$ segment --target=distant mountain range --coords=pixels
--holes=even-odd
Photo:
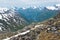
[[[57,14],[58,10],[60,10],[60,6],[59,5],[56,5],[52,6],[47,6],[43,8],[34,6],[35,7],[25,8],[24,7],[17,10],[23,17],[24,18],[28,20],[28,22],[37,22],[45,20],[54,16]]]
[[[48,19],[55,16],[59,11],[60,9],[60,5],[56,5],[52,6],[48,6],[43,8],[39,7],[35,7],[34,5],[34,7],[26,8],[22,7],[24,8],[17,8],[13,9],[5,8],[0,8],[0,32],[14,31],[16,31],[23,28],[25,26],[33,22],[40,22]]]

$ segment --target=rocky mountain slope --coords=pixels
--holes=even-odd
[[[5,9],[1,10],[3,11],[0,10],[1,11],[0,14],[0,33],[3,32],[13,31],[17,31],[17,30],[22,28],[29,23],[23,18],[22,17],[19,13],[12,9],[7,9],[9,10]]]
[[[46,21],[40,23],[32,24],[27,27],[26,26],[23,30],[22,28],[22,31],[17,31],[21,33],[17,33],[19,34],[13,36],[3,40],[60,40],[60,12],[58,15]],[[28,32],[27,33],[27,31],[28,31]],[[24,35],[21,35],[22,34]]]

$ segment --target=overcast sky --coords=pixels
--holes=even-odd
[[[35,6],[44,6],[48,5],[59,4],[60,2],[60,0],[0,0],[0,7],[13,7],[14,6],[18,7],[22,7]]]

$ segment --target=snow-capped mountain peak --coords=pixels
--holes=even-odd
[[[60,9],[60,4],[56,4],[56,6],[58,9],[59,11]]]
[[[34,6],[33,9],[34,9],[38,7]]]
[[[47,6],[46,8],[50,10],[54,10],[57,9],[53,6]]]
[[[26,9],[24,6],[22,9]]]
[[[4,8],[0,7],[0,13],[4,13],[5,11],[10,10],[8,8]]]
[[[47,6],[46,8],[49,10],[59,10],[57,6],[57,8],[54,6]]]
[[[9,31],[13,31],[10,29],[14,28],[13,29],[14,32],[15,31],[19,28],[20,28],[20,24],[22,27],[24,25],[25,27],[25,23],[27,25],[28,24],[26,20],[16,11],[13,9],[9,9],[8,11],[7,7],[5,10],[5,8],[1,8],[0,11],[0,32],[3,31],[1,32]],[[6,11],[6,12],[5,13],[5,11]],[[11,27],[12,27],[13,28],[11,28]],[[5,31],[5,29],[6,29],[6,30]]]
[[[46,6],[46,9],[51,10],[60,10],[60,4],[57,4],[53,6]]]
[[[60,7],[60,4],[56,4],[56,6]]]

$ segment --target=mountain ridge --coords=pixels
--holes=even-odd
[[[38,8],[35,5],[34,8],[31,7],[26,9],[26,8],[17,8],[17,7],[9,9],[8,8],[1,8],[1,10],[0,10],[0,25],[2,26],[0,27],[0,31],[2,31],[2,29],[6,31],[8,30],[11,31],[14,30],[15,31],[16,30],[22,29],[23,27],[25,27],[26,25],[29,25],[30,23],[32,23],[32,22],[40,22],[50,18],[53,17],[58,14],[58,11],[59,9],[58,8],[60,7],[57,5],[52,7],[51,6],[47,8],[47,7],[42,8],[42,9],[39,7]],[[58,10],[55,10],[57,8]],[[52,8],[54,9],[52,10]],[[15,27],[17,27],[15,28]],[[51,7],[51,8],[50,7]],[[50,8],[50,9],[49,8]],[[2,12],[1,11],[2,11]],[[4,28],[5,27],[5,28]]]

